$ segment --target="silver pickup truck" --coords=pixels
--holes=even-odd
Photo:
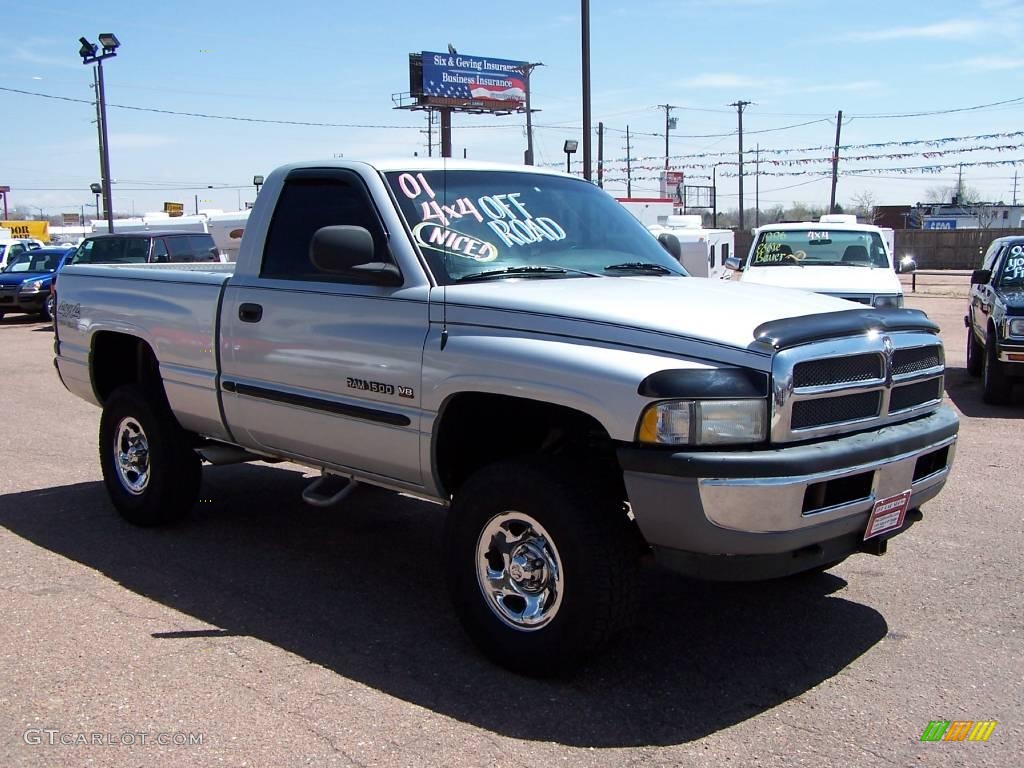
[[[57,298],[55,365],[66,388],[102,408],[99,445],[103,477],[114,507],[133,524],[150,525],[179,520],[196,502],[203,464],[287,458],[323,473],[303,495],[311,503],[330,506],[364,482],[448,505],[443,567],[457,612],[469,634],[493,660],[526,674],[558,674],[580,664],[627,622],[634,568],[645,553],[688,575],[723,580],[763,579],[829,567],[857,552],[884,553],[887,541],[921,519],[920,506],[941,491],[953,460],[959,421],[943,399],[944,354],[936,327],[921,311],[868,308],[824,295],[688,277],[672,255],[679,243],[657,240],[611,197],[584,180],[536,169],[461,162],[416,160],[402,163],[325,162],[288,165],[270,174],[251,214],[236,265],[71,266],[61,273]]]

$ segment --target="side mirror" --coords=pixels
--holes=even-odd
[[[972,285],[981,285],[988,284],[991,279],[991,270],[983,269],[977,269],[972,272],[970,281]]]
[[[658,235],[658,240],[664,249],[678,261],[682,255],[681,245],[679,239],[673,234],[667,232]]]
[[[742,271],[743,267],[742,261],[739,257],[733,256],[726,259],[724,263],[726,268],[737,272]]]
[[[897,272],[902,274],[915,272],[917,267],[916,262],[913,257],[909,255],[906,255],[901,258],[897,264]]]
[[[402,285],[402,275],[395,264],[378,261],[372,235],[366,228],[346,225],[322,227],[315,232],[310,247],[310,260],[317,269],[328,274],[342,275],[376,284],[392,286]]]

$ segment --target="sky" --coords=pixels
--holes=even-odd
[[[80,63],[78,38],[113,31],[122,43],[116,57],[104,63],[114,210],[134,214],[161,209],[165,200],[232,211],[254,198],[253,178],[287,162],[337,157],[360,159],[427,154],[426,113],[394,109],[393,95],[409,89],[408,53],[456,48],[459,53],[542,63],[532,77],[536,163],[565,168],[564,140],[582,138],[581,2],[524,0],[512,4],[392,0],[378,4],[346,0],[129,2],[48,0],[0,0],[5,32],[0,50],[0,185],[10,186],[9,202],[48,215],[94,209],[89,184],[100,179],[91,67]],[[886,145],[843,149],[841,159],[837,198],[844,205],[866,195],[879,204],[911,204],[928,199],[928,191],[957,184],[959,167],[928,174],[906,168],[962,163],[963,182],[989,201],[1013,200],[1014,165],[972,166],[967,163],[1024,159],[1024,133],[1024,120],[1024,0],[984,0],[827,3],[817,0],[590,0],[592,120],[605,123],[606,190],[625,196],[626,127],[630,129],[634,197],[658,195],[657,170],[664,165],[665,110],[656,105],[674,105],[669,152],[692,184],[707,184],[715,162],[720,211],[737,207],[737,100],[751,101],[743,113],[745,170],[749,173],[759,144],[762,176],[745,178],[745,206],[752,207],[757,186],[761,205],[828,204],[830,189],[827,164],[801,162],[828,157],[842,109],[841,145]],[[481,160],[521,163],[526,142],[524,116],[454,115],[453,154]],[[327,124],[293,125],[176,115],[169,112]],[[888,144],[980,135],[942,144]],[[1024,172],[1017,197],[1024,202]]]

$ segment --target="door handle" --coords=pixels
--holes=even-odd
[[[256,323],[262,319],[263,309],[262,305],[254,303],[244,303],[239,306],[238,315],[241,322]]]

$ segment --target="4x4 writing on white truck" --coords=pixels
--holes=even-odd
[[[102,407],[99,446],[104,480],[114,506],[129,521],[149,525],[178,520],[195,504],[202,464],[285,458],[324,472],[304,496],[313,504],[337,503],[362,482],[410,493],[448,506],[445,550],[435,559],[446,572],[454,604],[467,632],[492,659],[517,671],[541,675],[567,671],[584,661],[627,621],[634,569],[644,550],[684,573],[717,579],[758,579],[827,567],[860,550],[881,554],[888,540],[921,518],[920,506],[940,492],[953,459],[958,421],[943,404],[943,350],[935,325],[917,310],[867,310],[827,296],[690,278],[650,233],[606,193],[575,177],[525,168],[418,160],[414,164],[341,161],[284,166],[268,177],[246,227],[237,264],[190,268],[71,266],[61,274],[58,301],[77,310],[57,315],[57,370],[68,390]]]

